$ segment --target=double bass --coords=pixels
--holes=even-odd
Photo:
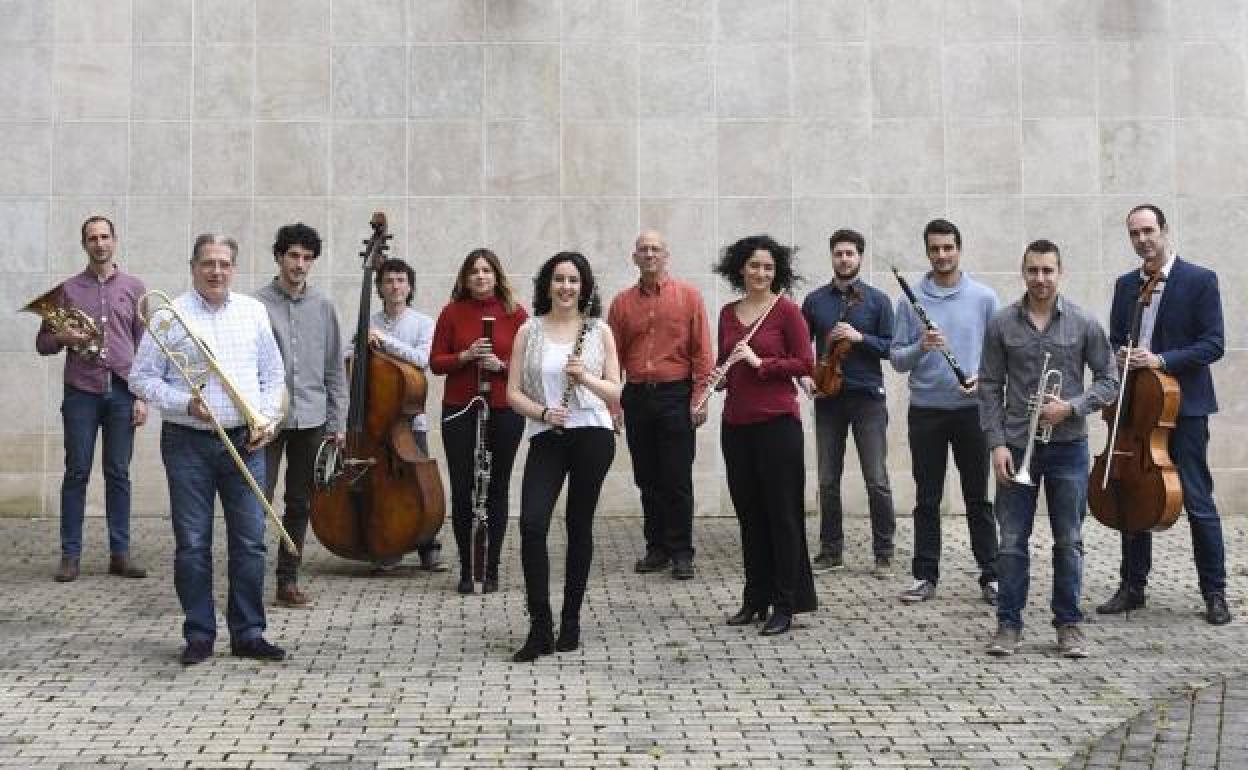
[[[1131,368],[1126,364],[1117,401],[1104,408],[1102,414],[1111,429],[1105,450],[1095,458],[1089,477],[1088,502],[1095,518],[1105,526],[1126,533],[1164,530],[1175,524],[1182,507],[1182,491],[1179,477],[1168,450],[1170,433],[1176,425],[1181,395],[1177,378],[1154,369]],[[1135,306],[1126,346],[1127,361],[1138,344],[1144,311],[1153,301],[1154,292],[1164,278],[1159,270],[1144,283]]]
[[[310,518],[315,537],[331,552],[345,559],[378,562],[399,558],[431,540],[441,527],[445,513],[444,493],[436,462],[418,449],[411,427],[412,417],[423,412],[428,383],[420,369],[369,345],[370,302],[374,273],[384,259],[390,237],[383,212],[376,212],[371,219],[372,236],[365,241],[363,273],[359,313],[350,368],[350,395],[345,444],[340,448],[328,440],[322,444],[316,460]]]

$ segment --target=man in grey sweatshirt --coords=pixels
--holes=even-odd
[[[979,581],[984,600],[995,604],[997,592],[996,558],[998,545],[996,521],[988,498],[989,452],[980,424],[975,375],[979,367],[985,328],[1000,304],[994,291],[960,270],[962,238],[958,227],[944,219],[929,221],[924,230],[924,242],[931,269],[916,286],[916,298],[931,324],[926,326],[905,295],[898,299],[895,334],[890,348],[890,360],[897,372],[908,373],[909,394],[908,435],[915,483],[913,584],[899,596],[906,603],[926,601],[934,596],[938,582],[941,545],[940,509],[949,447],[959,473],[973,553],[980,572]],[[967,388],[959,382],[946,352],[952,355],[968,375]]]

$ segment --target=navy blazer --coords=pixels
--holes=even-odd
[[[1156,318],[1150,350],[1163,356],[1166,371],[1176,377],[1181,387],[1180,416],[1204,416],[1215,413],[1218,409],[1210,365],[1223,357],[1224,349],[1224,323],[1216,273],[1176,257],[1167,279]],[[1125,345],[1139,294],[1144,283],[1137,268],[1119,277],[1116,282],[1111,310],[1109,336],[1113,349]]]

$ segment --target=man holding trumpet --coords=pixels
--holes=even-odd
[[[997,607],[998,628],[986,650],[991,656],[1009,656],[1017,650],[1023,626],[1021,614],[1026,603],[1029,579],[1029,542],[1040,486],[1043,482],[1054,544],[1052,603],[1059,653],[1068,658],[1083,658],[1088,654],[1079,624],[1083,548],[1081,530],[1086,503],[1089,468],[1086,416],[1112,402],[1116,396],[1117,375],[1106,333],[1097,320],[1058,292],[1062,268],[1059,248],[1049,240],[1036,240],[1027,247],[1021,265],[1027,291],[1022,298],[997,312],[987,326],[979,375],[981,425],[992,453],[992,467],[997,480],[996,511],[1001,534],[997,565],[1000,589]],[[1092,371],[1092,385],[1084,389],[1084,368]]]
[[[205,233],[196,239],[190,260],[193,288],[168,304],[151,303],[147,317],[148,333],[141,339],[129,382],[134,393],[160,409],[163,421],[160,445],[168,482],[175,542],[175,587],[185,615],[183,665],[197,664],[211,657],[216,634],[211,545],[215,496],[220,495],[228,537],[229,597],[226,614],[233,655],[277,662],[285,658],[285,650],[266,642],[263,591],[265,564],[265,523],[255,479],[265,479],[264,445],[273,438],[281,419],[285,379],[284,365],[263,303],[230,290],[239,246],[233,238]],[[225,430],[229,446],[215,432],[218,425]]]

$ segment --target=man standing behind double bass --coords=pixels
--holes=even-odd
[[[286,459],[283,524],[302,553],[309,520],[315,458],[322,440],[328,435],[340,446],[344,440],[348,395],[342,357],[342,336],[336,310],[327,296],[308,284],[308,276],[322,249],[322,240],[316,230],[301,222],[280,227],[272,248],[279,275],[254,294],[266,307],[286,370],[286,383],[291,405],[281,428],[266,449],[266,497],[272,502],[283,455]],[[300,555],[279,548],[276,571],[276,602],[282,607],[303,608],[311,602],[297,583]]]
[[[1143,261],[1140,268],[1120,276],[1115,285],[1110,318],[1110,342],[1119,352],[1120,362],[1129,332],[1132,312],[1145,280],[1160,271],[1166,279],[1159,283],[1161,292],[1144,311],[1137,348],[1133,348],[1129,364],[1132,368],[1152,368],[1175,376],[1181,388],[1181,408],[1169,441],[1170,457],[1177,467],[1192,536],[1194,558],[1208,623],[1221,626],[1232,618],[1225,598],[1226,582],[1224,547],[1220,519],[1213,496],[1213,484],[1207,461],[1208,416],[1218,410],[1210,366],[1222,357],[1224,350],[1223,316],[1216,273],[1178,258],[1170,246],[1166,215],[1155,205],[1144,204],[1131,209],[1125,222],[1135,252]],[[1099,614],[1116,614],[1145,606],[1145,589],[1151,566],[1151,533],[1123,534],[1119,589],[1110,600],[1096,608]]]

